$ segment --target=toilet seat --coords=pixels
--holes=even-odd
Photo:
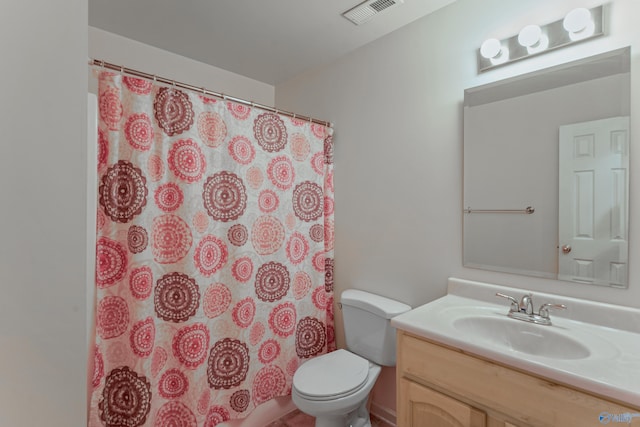
[[[331,400],[346,396],[355,392],[365,385],[369,372],[369,361],[346,350],[340,349],[308,361],[298,368],[293,379],[293,386],[299,395],[310,400]]]

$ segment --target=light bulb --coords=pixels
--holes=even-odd
[[[530,47],[536,45],[540,41],[542,33],[540,26],[536,25],[526,25],[520,32],[518,36],[518,40],[519,44],[525,47]]]
[[[527,52],[530,54],[538,53],[547,49],[549,45],[549,40],[548,35],[544,34],[540,26],[534,25],[528,25],[521,30],[518,36],[518,41],[520,45],[527,48]]]
[[[507,47],[503,46],[499,40],[495,39],[486,39],[482,44],[480,50],[480,54],[485,58],[490,60],[491,64],[495,65],[504,63],[509,60],[509,51]]]
[[[491,59],[496,57],[500,55],[501,51],[501,45],[500,41],[494,38],[492,38],[484,41],[481,46],[480,50],[481,56],[487,59]]]
[[[563,21],[563,26],[568,33],[571,40],[579,40],[593,35],[595,29],[595,25],[592,19],[591,12],[585,8],[578,8],[569,12],[565,17]]]

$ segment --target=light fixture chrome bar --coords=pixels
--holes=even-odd
[[[529,206],[524,209],[473,209],[470,207],[465,208],[463,212],[469,214],[474,213],[497,213],[520,214],[532,214],[536,211],[533,207]]]
[[[581,37],[572,37],[571,31],[566,30],[564,26],[564,18],[539,27],[547,45],[537,49],[524,46],[518,41],[519,35],[500,40],[492,40],[497,44],[499,42],[501,53],[492,58],[486,58],[481,53],[481,49],[477,49],[477,55],[478,73],[482,72],[523,59],[568,46],[598,37],[604,35],[605,31],[604,18],[604,6],[601,5],[587,10],[589,10],[593,24],[593,32],[589,31],[588,35]]]

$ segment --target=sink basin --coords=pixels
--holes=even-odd
[[[591,353],[588,347],[569,336],[555,331],[549,327],[532,324],[505,317],[471,316],[456,319],[453,323],[453,327],[462,333],[467,334],[490,345],[495,346],[522,353],[549,358],[566,360],[575,359],[583,359],[589,357]]]

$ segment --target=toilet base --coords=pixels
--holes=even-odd
[[[337,416],[332,416],[316,417],[315,423],[315,427],[344,427],[346,424],[346,417],[343,415],[339,415]]]
[[[371,427],[370,416],[367,406],[367,400],[365,400],[357,409],[345,415],[329,415],[318,417],[316,416],[315,427]]]
[[[365,400],[359,408],[351,413],[347,420],[346,427],[371,427],[370,415],[367,406],[368,400]]]

